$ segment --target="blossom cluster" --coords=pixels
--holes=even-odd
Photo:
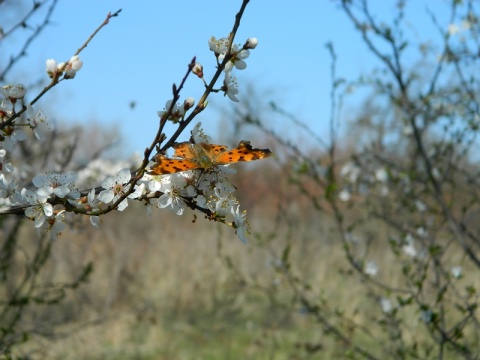
[[[229,38],[221,38],[217,40],[216,38],[212,36],[209,41],[209,48],[215,55],[219,64],[225,62],[223,70],[225,74],[222,89],[225,95],[229,97],[229,99],[235,102],[239,101],[236,95],[238,94],[238,85],[236,77],[232,73],[232,69],[243,70],[248,66],[244,60],[249,57],[250,53],[249,49],[255,49],[258,43],[257,38],[249,38],[243,46],[235,44],[230,45]]]
[[[229,182],[227,175],[235,171],[225,166],[214,166],[208,169],[189,170],[171,174],[155,175],[145,173],[145,165],[132,172],[130,164],[124,164],[120,171],[106,176],[100,187],[95,187],[99,174],[105,176],[105,166],[93,162],[78,172],[70,171],[66,172],[52,171],[34,176],[31,183],[23,185],[26,176],[9,161],[17,143],[26,140],[28,136],[24,129],[30,128],[38,140],[43,141],[51,128],[43,112],[34,110],[32,104],[25,101],[26,87],[21,84],[13,84],[0,87],[0,92],[4,98],[0,104],[0,211],[15,207],[22,209],[25,215],[34,222],[34,226],[39,232],[48,231],[53,240],[66,228],[68,213],[83,214],[89,216],[92,225],[98,227],[101,222],[101,216],[113,210],[122,211],[127,208],[129,198],[145,202],[150,215],[153,207],[170,209],[181,216],[187,207],[203,212],[209,219],[222,222],[231,226],[240,239],[245,243],[249,227],[245,211],[240,211],[240,205],[234,194],[236,188]],[[249,55],[249,49],[254,49],[258,41],[254,38],[248,39],[244,45],[230,45],[227,37],[216,40],[213,36],[209,41],[209,46],[216,56],[217,64],[224,72],[225,77],[221,91],[233,101],[237,101],[237,79],[231,74],[234,68],[241,70],[246,68],[245,60]],[[76,54],[67,62],[58,63],[53,59],[46,60],[46,71],[53,85],[62,80],[73,79],[82,67],[83,63]],[[164,110],[157,113],[160,118],[175,123],[183,121],[188,110],[192,109],[195,103],[194,98],[187,98],[181,105],[168,100]],[[198,123],[191,132],[191,140],[195,143],[211,144],[211,138],[205,134]],[[203,80],[203,66],[197,62],[192,69],[193,73]],[[85,187],[87,183],[91,190],[80,191],[79,186]],[[159,142],[166,138],[162,137]]]
[[[404,227],[396,217],[392,222],[394,226],[394,232],[389,235],[388,241],[397,257],[402,257],[403,261],[410,263],[424,264],[430,261],[432,254],[432,237],[437,236],[434,222],[426,214],[431,213],[432,206],[429,202],[423,187],[416,187],[414,181],[418,182],[419,174],[415,174],[416,179],[407,171],[403,171],[401,165],[394,166],[386,162],[380,161],[378,156],[372,156],[368,153],[364,153],[362,157],[356,156],[353,161],[346,162],[339,170],[337,198],[342,202],[362,204],[372,209],[371,213],[380,214],[379,217],[397,215],[399,211],[394,202],[383,201],[386,197],[401,194],[405,198],[401,204],[403,211],[408,208],[408,214],[401,214],[416,219]],[[369,256],[356,263],[361,265],[364,274],[370,277],[377,277],[382,271],[381,266]],[[394,304],[389,298],[380,298],[379,302],[383,312],[390,315],[399,308],[400,304]],[[452,262],[449,275],[452,280],[462,278],[462,266]],[[431,318],[431,310],[425,309],[421,311],[420,317],[426,322]],[[441,178],[441,171],[436,163],[432,170],[433,177],[437,179]],[[349,233],[348,241],[353,238],[355,234]],[[357,236],[356,245],[360,242]],[[403,229],[399,233],[398,229]]]
[[[159,192],[163,194],[153,202],[153,205],[159,208],[169,208],[178,215],[182,215],[187,206],[194,206],[209,213],[209,217],[214,220],[226,222],[225,220],[228,215],[234,218],[230,224],[234,229],[237,235],[243,242],[247,242],[246,235],[249,231],[249,224],[246,218],[246,211],[240,211],[240,204],[234,195],[235,187],[229,180],[227,175],[236,171],[226,166],[217,166],[207,170],[201,169],[189,170],[171,174],[157,175],[145,175],[142,180],[147,180],[147,190],[152,193]],[[209,144],[212,139],[202,131],[201,123],[198,123],[191,132],[191,137],[195,143],[202,143]]]
[[[75,184],[78,179],[78,173],[72,171],[65,173],[54,171],[35,176],[32,181],[33,186],[21,188],[18,185],[17,171],[11,163],[7,161],[7,151],[0,148],[0,195],[3,207],[20,206],[25,207],[25,215],[33,221],[36,229],[47,229],[54,240],[66,226],[66,212],[79,212],[90,216],[91,224],[97,228],[100,224],[100,215],[109,205],[116,204],[114,208],[122,212],[128,205],[128,199],[144,199],[149,206],[150,213],[152,206],[159,208],[169,208],[177,214],[182,215],[187,206],[194,204],[199,208],[207,210],[217,220],[224,220],[226,216],[232,216],[231,225],[241,240],[246,242],[246,234],[249,229],[245,212],[240,212],[240,205],[234,195],[235,188],[229,181],[226,175],[232,172],[228,167],[217,167],[208,172],[194,170],[173,174],[154,176],[146,174],[136,184],[132,184],[132,174],[129,168],[123,168],[115,175],[105,177],[100,190],[93,188],[86,194],[79,191]],[[204,134],[198,123],[192,132],[192,137],[200,142],[208,141],[210,137]],[[145,196],[149,194],[158,194],[158,198]]]
[[[32,185],[24,187],[20,185],[24,174],[9,161],[17,143],[25,140],[29,137],[25,130],[30,128],[38,140],[43,141],[51,128],[42,109],[35,110],[32,104],[24,100],[28,89],[22,84],[10,84],[0,87],[0,93],[3,97],[0,103],[0,205],[3,209],[13,206],[25,207],[25,215],[33,220],[37,229],[46,227],[50,232],[53,239],[65,228],[65,208],[55,208],[51,199],[62,199],[69,201],[80,197],[80,192],[72,185],[76,177],[76,173],[67,173],[53,172],[35,176],[32,180]],[[59,77],[63,72],[65,80],[74,78],[77,71],[81,69],[83,64],[78,56],[73,56],[68,62],[58,64],[53,60],[47,60],[47,73],[51,78],[55,77],[57,82]]]
[[[245,60],[250,56],[250,49],[255,49],[258,43],[258,39],[253,37],[247,39],[244,45],[230,44],[228,38],[221,38],[217,40],[213,35],[208,42],[209,48],[214,54],[216,58],[218,67],[223,66],[224,79],[223,84],[220,89],[231,101],[240,102],[237,97],[238,91],[238,82],[232,71],[233,69],[242,70],[247,67]],[[164,116],[168,116],[167,120],[177,123],[185,118],[186,112],[194,106],[195,102],[193,98],[189,97],[181,104],[176,104],[171,100],[166,102],[164,110],[158,111],[157,114],[162,120]],[[196,62],[192,69],[192,73],[204,81],[205,85],[203,64]]]
[[[46,62],[46,71],[50,78],[54,78],[58,79],[60,75],[64,74],[64,79],[72,79],[76,76],[76,72],[82,68],[83,64],[78,55],[74,55],[76,56],[72,56],[68,62],[62,62],[57,64],[56,60],[52,59],[48,59]]]

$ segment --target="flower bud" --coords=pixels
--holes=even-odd
[[[58,69],[57,68],[57,64],[56,60],[52,59],[47,59],[46,62],[46,71],[50,78],[53,78],[56,74]]]
[[[195,103],[195,102],[194,98],[191,97],[187,98],[184,102],[184,110],[186,111],[193,107]]]
[[[245,49],[255,49],[258,43],[258,39],[256,38],[248,38],[244,46],[242,47]]]
[[[22,84],[10,84],[4,86],[0,88],[0,93],[7,98],[12,102],[14,102],[18,99],[22,99],[25,95],[27,90],[26,91],[26,87]]]
[[[196,62],[192,70],[192,72],[200,78],[203,78],[204,74],[203,73],[203,66],[198,62]]]

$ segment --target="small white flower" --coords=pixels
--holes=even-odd
[[[405,239],[406,244],[403,247],[403,251],[408,255],[412,257],[416,257],[417,255],[417,250],[415,249],[414,238],[409,234],[408,234]]]
[[[235,205],[239,205],[237,199],[229,192],[225,192],[221,191],[217,188],[215,188],[215,192],[216,200],[214,204],[215,205],[213,209],[210,209],[215,213],[220,216],[225,216],[229,213],[233,213],[233,208]]]
[[[200,207],[205,209],[208,208],[207,203],[208,205],[207,198],[203,195],[197,195],[197,197],[195,199],[196,204]]]
[[[338,193],[338,197],[341,201],[346,202],[350,200],[351,199],[351,195],[349,190],[345,189],[343,189]]]
[[[387,314],[391,313],[393,309],[393,306],[390,300],[386,298],[381,298],[380,300],[380,304],[383,312]]]
[[[25,86],[22,84],[11,84],[0,87],[0,92],[4,97],[8,99],[12,102],[14,102],[18,99],[22,99],[25,95],[27,90]]]
[[[180,105],[174,103],[172,108],[172,100],[168,100],[165,105],[165,109],[161,111],[158,111],[157,114],[161,119],[167,114],[171,106],[172,110],[170,115],[167,120],[171,120],[174,124],[177,123],[184,118],[185,114],[184,104]]]
[[[458,26],[455,24],[450,24],[449,23],[448,28],[447,32],[451,35],[455,35],[458,34],[460,30]]]
[[[211,143],[212,139],[212,138],[204,133],[202,128],[201,127],[201,121],[194,126],[194,127],[191,132],[191,135],[193,139],[196,144],[203,143],[207,143],[207,144]]]
[[[367,275],[376,276],[378,272],[378,268],[377,264],[373,261],[369,261],[365,266],[364,271]]]
[[[67,226],[64,221],[65,221],[65,210],[60,210],[53,218],[48,220],[50,236],[51,240],[56,240],[58,236],[60,236],[62,232]]]
[[[417,199],[416,201],[415,199],[415,205],[418,211],[423,212],[427,210],[427,206],[422,201]]]
[[[40,228],[44,224],[45,220],[53,215],[53,206],[47,202],[48,197],[40,196],[29,190],[27,190],[24,195],[30,205],[32,205],[25,210],[25,215],[35,221],[35,228]]]
[[[145,184],[136,184],[133,192],[128,195],[127,197],[131,199],[136,199],[143,195],[145,192]]]
[[[182,215],[186,207],[183,197],[189,196],[187,190],[187,179],[179,174],[171,174],[173,175],[164,176],[161,178],[166,180],[162,182],[161,191],[164,193],[158,199],[156,203],[157,207],[162,208],[170,207],[172,211],[178,215]]]
[[[236,96],[238,93],[238,84],[236,78],[232,76],[230,72],[226,72],[228,73],[225,73],[225,77],[222,88],[221,88],[224,93],[224,95],[228,96],[231,100],[235,102],[239,102],[239,100]]]
[[[240,212],[240,205],[235,208],[233,206],[231,211],[234,218],[232,224],[235,230],[235,232],[241,241],[246,244],[248,242],[246,236],[250,231],[250,227],[248,222],[246,218],[246,211]]]
[[[4,149],[0,149],[0,181],[4,182],[6,179],[5,174],[7,174],[13,172],[14,168],[12,164],[8,162],[6,158],[5,159],[6,154],[6,150]]]
[[[388,174],[385,168],[380,168],[375,171],[375,177],[377,181],[385,183],[388,179]]]
[[[48,197],[52,194],[54,194],[60,198],[65,198],[70,192],[74,182],[78,175],[74,172],[63,173],[57,172],[53,172],[43,175],[38,175],[33,178],[32,181],[35,186],[39,188],[37,192],[39,196],[44,196]]]
[[[160,191],[161,186],[161,182],[155,179],[152,179],[148,181],[147,186],[148,191],[153,193],[159,191]]]
[[[3,129],[3,133],[5,137],[4,143],[4,148],[8,151],[13,151],[14,149],[15,144],[20,141],[23,141],[27,139],[27,135],[23,129],[16,127],[8,127]]]
[[[210,50],[214,52],[217,57],[221,54],[225,54],[228,50],[228,44],[229,46],[228,38],[221,38],[217,40],[213,35],[209,40],[208,42]]]
[[[225,65],[224,72],[230,72],[234,67],[240,70],[246,69],[247,65],[244,59],[248,58],[250,54],[249,50],[245,49],[239,49],[239,45],[233,44],[231,51],[232,56],[229,60]],[[218,61],[222,62],[226,54],[224,53],[218,56]]]
[[[100,209],[99,206],[102,201],[97,197],[96,196],[95,189],[93,189],[88,193],[87,198],[87,208],[92,212],[98,211]],[[90,222],[94,227],[99,228],[100,221],[100,217],[95,215],[91,215],[90,218]]]
[[[340,176],[342,177],[346,177],[349,182],[352,183],[356,183],[359,177],[361,172],[360,168],[353,163],[349,162],[342,167],[340,171]]]
[[[31,104],[27,104],[27,118],[31,127],[32,127],[35,135],[38,140],[42,141],[45,139],[47,131],[51,130],[50,126],[46,119],[46,117],[42,110],[40,109],[35,113]]]
[[[125,168],[120,170],[115,177],[110,176],[106,178],[102,184],[102,186],[105,190],[101,191],[98,197],[99,200],[107,204],[107,203],[114,202],[128,190],[126,184],[131,180],[131,174],[129,168]],[[123,211],[128,205],[127,199],[124,199],[118,206],[118,211]]]
[[[462,267],[460,266],[454,266],[451,268],[451,272],[454,278],[460,278],[462,274]]]
[[[17,191],[17,184],[14,180],[10,180],[4,179],[0,182],[0,199],[2,199],[1,204],[7,206],[14,205],[22,205],[25,203],[18,203],[14,204],[11,198],[9,197],[13,197],[13,200],[19,200],[19,198],[15,198]]]
[[[27,199],[26,195],[28,190],[24,188],[20,191],[16,189],[16,183],[14,189],[12,189],[12,193],[9,198],[10,202],[14,205],[24,205],[29,204],[29,199]]]

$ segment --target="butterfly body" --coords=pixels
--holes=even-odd
[[[202,143],[195,144],[188,142],[176,143],[174,146],[174,158],[169,158],[163,155],[157,155],[154,160],[155,164],[148,173],[152,175],[169,174],[188,170],[201,169],[207,170],[219,165],[224,165],[244,161],[251,161],[265,158],[271,156],[272,152],[268,149],[256,149],[252,147],[248,141],[241,141],[237,147],[229,150],[227,146],[221,145]]]

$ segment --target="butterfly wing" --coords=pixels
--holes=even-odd
[[[195,145],[189,142],[182,142],[180,143],[176,143],[173,145],[174,151],[174,155],[172,156],[176,157],[193,160],[197,157],[197,155],[195,149]]]
[[[187,159],[174,159],[168,158],[162,155],[157,155],[155,158],[155,164],[151,168],[148,174],[152,175],[156,175],[177,173],[183,171],[197,169],[201,167],[198,164],[191,160]]]
[[[227,151],[229,147],[222,145],[211,144],[203,143],[196,145],[202,149],[204,154],[213,162],[215,162],[215,159],[221,154]]]
[[[166,174],[170,174],[188,170],[196,169],[200,168],[195,160],[195,153],[191,143],[187,142],[180,143],[173,144],[174,152],[174,158],[169,158],[165,156],[160,154],[155,157],[155,165],[151,167],[149,174],[154,175]]]
[[[221,145],[201,143],[195,144],[188,142],[177,143],[173,145],[175,158],[169,158],[160,154],[155,157],[155,164],[148,173],[152,175],[170,174],[188,170],[199,169],[209,169],[217,165],[222,165],[244,161],[251,161],[265,158],[271,156],[272,152],[268,149],[257,149],[252,147],[248,141],[241,141],[236,148],[229,150],[227,146]]]
[[[215,159],[215,164],[220,165],[233,163],[247,161],[251,161],[266,158],[271,156],[272,152],[268,149],[258,149],[252,147],[249,141],[244,141],[242,140],[236,148],[219,153]]]

